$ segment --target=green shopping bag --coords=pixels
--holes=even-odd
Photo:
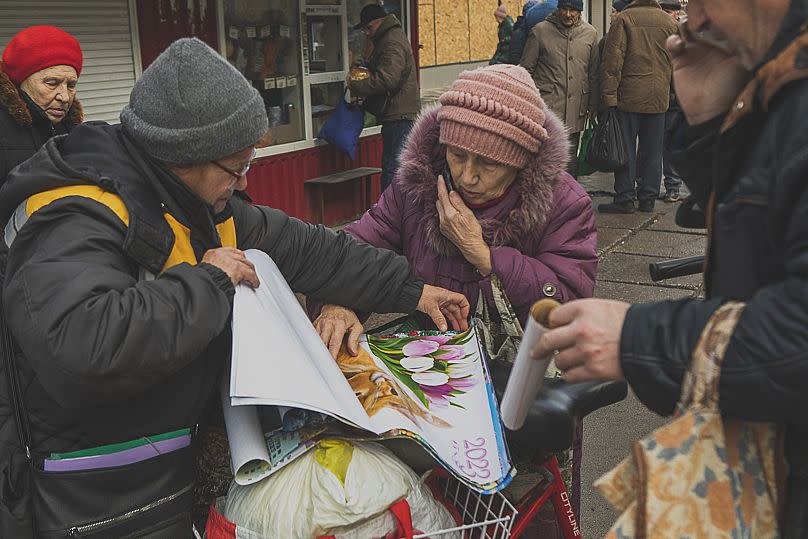
[[[593,136],[594,129],[597,124],[597,120],[593,118],[593,119],[587,121],[586,127],[582,134],[581,140],[577,157],[577,167],[576,172],[577,176],[587,176],[595,172],[597,170],[589,164],[587,160],[587,154],[589,146]]]

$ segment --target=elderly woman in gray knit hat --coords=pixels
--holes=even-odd
[[[335,303],[382,312],[426,311],[444,329],[448,317],[458,330],[466,327],[468,304],[464,297],[414,279],[405,258],[355,242],[351,237],[295,220],[272,208],[250,205],[234,194],[243,191],[256,146],[269,128],[260,93],[217,53],[197,39],[181,39],[165,50],[136,83],[119,125],[81,124],[65,137],[52,139],[23,167],[15,168],[0,192],[0,214],[6,225],[2,259],[7,261],[2,293],[5,321],[16,348],[7,384],[0,384],[0,493],[26,493],[33,482],[38,497],[0,496],[0,537],[31,538],[35,536],[192,537],[190,510],[195,472],[191,437],[217,387],[232,345],[230,327],[235,286],[259,286],[259,278],[243,251],[254,247],[270,254],[294,290]],[[110,453],[109,444],[137,443],[147,437],[155,451]],[[99,457],[53,459],[50,455],[86,449]],[[28,418],[20,434],[12,424],[14,416]],[[24,382],[26,391],[8,391]]]

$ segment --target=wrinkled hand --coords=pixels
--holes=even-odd
[[[448,192],[442,175],[439,175],[437,183],[438,193],[438,199],[436,205],[439,217],[441,233],[453,243],[470,263],[475,266],[480,273],[485,276],[491,273],[490,249],[484,239],[481,225],[474,214],[466,205],[459,194],[454,191]]]
[[[470,306],[464,295],[430,285],[424,285],[421,297],[417,306],[417,310],[430,316],[440,331],[447,331],[447,318],[453,329],[464,332],[468,327],[468,318]]]
[[[622,380],[623,376],[619,356],[620,339],[623,323],[630,304],[616,301],[592,299],[569,302],[551,311],[549,322],[552,329],[544,334],[531,354],[534,360],[542,358],[555,351],[559,351],[555,358],[556,366],[562,371],[565,380],[571,383],[598,380]]]
[[[335,305],[325,305],[320,314],[313,324],[317,332],[333,357],[336,359],[347,332],[347,349],[352,356],[356,356],[359,349],[359,339],[364,330],[362,324],[353,310]]]
[[[676,96],[689,124],[696,125],[704,123],[726,113],[752,76],[751,72],[744,68],[739,57],[700,41],[687,31],[687,25],[680,25],[681,35],[674,34],[667,39],[667,47],[671,55]]]
[[[217,267],[226,273],[230,278],[234,287],[243,282],[243,283],[253,288],[260,286],[260,282],[254,267],[253,263],[248,260],[244,252],[232,247],[221,247],[214,249],[208,250],[203,257],[202,261]]]

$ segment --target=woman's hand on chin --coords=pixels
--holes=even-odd
[[[448,192],[444,181],[440,176],[437,183],[438,198],[436,202],[440,223],[441,233],[451,241],[460,251],[463,255],[482,275],[486,276],[491,273],[490,250],[483,236],[482,227],[474,214],[466,205],[457,192]]]

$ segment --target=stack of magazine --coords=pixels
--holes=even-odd
[[[247,257],[254,263],[262,285],[257,290],[244,286],[237,287],[233,318],[233,345],[231,371],[221,391],[236,483],[249,484],[267,477],[310,449],[319,440],[326,437],[361,439],[407,437],[420,443],[452,474],[479,493],[490,493],[504,488],[516,472],[510,462],[496,402],[483,351],[474,328],[464,332],[413,332],[382,336],[363,336],[358,356],[343,352],[335,361],[326,349],[274,262],[261,251],[247,251]],[[266,430],[259,418],[259,406],[276,406],[281,419],[276,429]]]

